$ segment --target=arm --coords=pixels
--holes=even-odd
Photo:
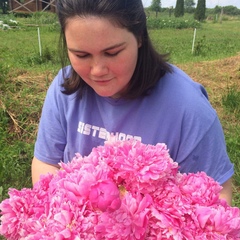
[[[220,197],[221,199],[225,199],[230,206],[231,206],[232,202],[232,180],[230,179],[228,180],[220,186],[222,186],[223,187],[220,193]]]
[[[40,175],[44,174],[51,173],[55,174],[59,167],[58,165],[54,165],[48,164],[39,160],[35,157],[34,157],[32,161],[32,181],[33,185],[40,179]]]

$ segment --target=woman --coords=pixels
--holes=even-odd
[[[221,197],[226,199],[231,204],[232,193],[231,184],[231,178],[234,172],[233,167],[227,155],[223,132],[219,120],[215,111],[209,103],[205,89],[199,84],[191,80],[186,74],[176,67],[167,63],[165,56],[157,53],[153,47],[149,38],[146,26],[146,18],[141,0],[58,0],[56,4],[61,30],[63,53],[63,60],[69,59],[71,65],[63,68],[55,78],[48,91],[42,112],[32,165],[32,178],[34,183],[39,180],[40,175],[49,172],[54,173],[58,168],[58,163],[62,161],[67,162],[71,160],[76,152],[80,152],[83,156],[88,155],[95,146],[102,145],[110,137],[118,140],[137,139],[146,144],[166,143],[170,151],[171,157],[179,164],[181,172],[193,172],[204,171],[222,185]]]

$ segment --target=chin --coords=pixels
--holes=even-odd
[[[99,92],[97,92],[95,93],[102,97],[117,98],[121,97],[120,96],[120,94],[114,93]]]
[[[101,97],[110,97],[110,98],[115,95],[105,93],[101,93],[97,92],[95,93],[97,94]]]

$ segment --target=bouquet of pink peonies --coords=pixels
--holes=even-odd
[[[177,164],[170,158],[166,144],[146,145],[137,141],[119,141],[105,143],[105,145],[93,149],[89,156],[81,157],[78,153],[73,160],[67,164],[61,163],[61,169],[54,175],[43,175],[38,183],[31,189],[24,189],[20,190],[10,189],[9,198],[0,203],[1,219],[0,234],[11,240],[60,240],[65,239],[78,240],[82,239],[91,240],[95,239],[122,240],[146,239],[150,240],[167,239],[178,240],[183,239],[196,240],[213,239],[217,240],[230,239],[235,240],[240,237],[240,208],[231,207],[223,200],[219,200],[220,185],[202,172],[194,174],[183,174],[179,173]]]

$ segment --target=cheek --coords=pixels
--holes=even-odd
[[[88,68],[81,64],[77,64],[73,66],[74,69],[78,74],[79,75],[83,77],[88,73]]]
[[[89,68],[88,64],[84,63],[86,62],[79,61],[79,59],[73,58],[69,58],[70,61],[73,68],[78,74],[78,75],[83,76],[84,76],[89,72]]]
[[[127,75],[131,75],[131,77],[136,67],[137,59],[138,56],[137,53],[133,52],[132,55],[127,56],[129,57],[124,58],[121,65],[120,64],[122,72]]]

